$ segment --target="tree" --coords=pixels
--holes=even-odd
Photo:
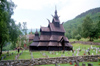
[[[1,52],[0,50],[0,56],[2,53],[2,48],[4,44],[5,41],[8,41],[10,31],[9,33],[9,30],[11,17],[12,13],[13,15],[14,3],[11,1],[8,2],[7,0],[1,0],[0,3],[0,46],[1,50],[0,48]]]
[[[18,24],[17,26],[14,21],[15,20],[12,20],[12,24],[10,30],[10,40],[12,43],[12,49],[16,48],[16,43],[18,39],[19,35],[23,34],[22,33],[20,29],[21,26]]]
[[[100,20],[99,21],[96,26],[97,28],[97,32],[98,32],[97,36],[100,37]],[[100,15],[99,18],[100,19]]]
[[[27,25],[26,27],[27,23],[28,22],[23,22],[23,29],[24,35],[27,35]]]
[[[91,18],[88,16],[84,19],[82,26],[82,34],[84,38],[85,38],[89,37],[90,39],[88,40],[93,41],[93,39],[97,37],[97,32],[98,34],[97,29],[96,25],[93,23],[93,22]]]
[[[81,38],[81,36],[79,34],[74,37],[79,41]]]
[[[15,22],[11,17],[14,12],[13,11],[14,7],[15,9],[15,5],[11,0],[9,1],[5,0],[1,0],[0,3],[0,56],[2,53],[2,47],[6,44],[4,43],[11,42],[12,42],[12,48],[16,47],[15,46],[15,42],[16,43],[18,37],[21,33],[19,29],[18,25],[15,24]]]

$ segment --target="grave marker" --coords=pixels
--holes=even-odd
[[[58,66],[56,62],[55,65],[56,66]]]
[[[63,57],[63,55],[60,56]]]
[[[88,66],[93,66],[93,64],[89,63],[88,62]]]
[[[82,63],[82,66],[86,66],[86,64]]]
[[[2,56],[1,59],[2,60],[5,58]]]
[[[77,61],[76,60],[76,65],[79,66],[79,62]]]
[[[58,53],[55,54],[58,55]]]
[[[6,57],[6,55],[4,55],[4,60]]]
[[[74,53],[71,55],[74,56]]]
[[[71,64],[72,65],[74,65],[74,61],[72,59]]]
[[[92,55],[94,55],[93,52]]]
[[[90,52],[88,52],[88,55],[90,55]]]

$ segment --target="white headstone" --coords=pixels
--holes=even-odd
[[[60,56],[63,57],[63,55]]]
[[[76,51],[73,52],[76,53]]]
[[[91,44],[91,49],[93,49],[92,45]]]
[[[93,52],[92,55],[94,55]]]
[[[74,53],[71,55],[74,56]]]
[[[58,55],[58,53],[55,54]]]
[[[76,56],[79,56],[77,52]]]
[[[98,48],[96,48],[96,55],[98,52]]]

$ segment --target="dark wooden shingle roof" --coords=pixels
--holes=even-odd
[[[50,32],[50,29],[47,27],[41,27],[40,30],[46,32]]]
[[[50,25],[50,27],[51,31],[60,32],[65,32],[64,28],[62,24],[60,24],[60,27],[55,27],[53,23],[48,24]]]
[[[51,36],[49,35],[41,35],[40,37],[40,41],[49,41]]]

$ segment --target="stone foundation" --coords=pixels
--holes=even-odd
[[[98,57],[100,57],[100,55],[89,55],[87,56],[79,56],[67,57],[63,57],[49,58],[42,58],[31,60],[33,59],[27,60],[13,60],[3,61],[5,60],[0,61],[0,66],[7,66],[9,65],[16,66],[14,65],[19,66],[29,66],[38,65],[49,64],[62,63],[68,63],[73,60],[73,61],[77,60],[79,62],[97,62],[98,61]]]

